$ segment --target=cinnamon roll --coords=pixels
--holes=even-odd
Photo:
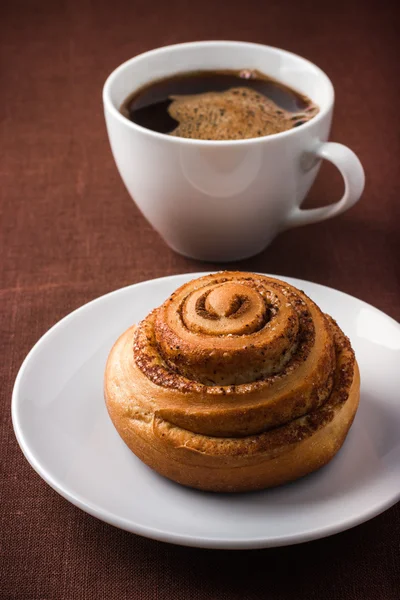
[[[141,460],[162,475],[187,486],[209,491],[234,492],[261,489],[292,481],[325,465],[342,446],[358,407],[360,382],[358,367],[350,342],[332,318],[325,314],[301,291],[282,281],[261,275],[241,272],[221,272],[194,280],[182,286],[141,322],[127,330],[116,342],[109,355],[105,375],[105,398],[110,417],[123,440]]]

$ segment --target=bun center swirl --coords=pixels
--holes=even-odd
[[[299,327],[299,320],[297,312],[281,291],[270,286],[266,280],[254,278],[233,280],[215,276],[212,281],[201,281],[195,286],[184,286],[156,311],[154,327],[156,343],[165,362],[172,371],[189,379],[207,385],[234,385],[253,382],[280,371],[296,350]]]
[[[182,307],[182,319],[187,329],[191,331],[213,336],[218,335],[240,335],[253,333],[261,329],[267,322],[269,315],[269,311],[263,298],[260,293],[253,289],[240,283],[227,282],[214,286],[209,286],[205,289],[197,290],[188,296]]]

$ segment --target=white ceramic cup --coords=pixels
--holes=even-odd
[[[280,231],[297,226],[321,221],[342,213],[357,202],[364,188],[364,172],[358,157],[344,145],[327,141],[330,131],[334,101],[333,86],[326,74],[309,61],[286,51],[258,44],[224,41],[208,41],[181,44],[159,48],[132,58],[117,68],[106,81],[103,92],[105,116],[112,152],[120,174],[130,194],[143,214],[171,248],[181,254],[198,259],[212,261],[230,261],[249,257],[263,250]],[[256,69],[308,96],[320,107],[320,112],[308,122],[291,130],[260,138],[229,141],[211,141],[186,139],[153,132],[130,121],[120,113],[120,106],[128,95],[150,82],[182,72],[219,69]],[[332,162],[341,172],[345,185],[344,196],[336,203],[325,207],[305,210],[299,208],[316,177],[322,158]]]

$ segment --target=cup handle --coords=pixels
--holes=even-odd
[[[365,183],[365,175],[361,163],[355,153],[347,147],[339,143],[331,142],[326,142],[321,144],[310,153],[311,156],[326,159],[336,166],[344,179],[345,189],[343,196],[338,202],[327,206],[311,209],[303,209],[296,207],[289,215],[284,225],[284,229],[314,223],[325,220],[340,214],[353,206],[359,199],[363,191]]]

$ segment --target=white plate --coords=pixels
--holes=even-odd
[[[321,470],[296,482],[273,490],[235,495],[204,493],[179,486],[154,473],[132,454],[119,437],[108,416],[103,398],[103,374],[107,355],[114,341],[127,328],[165,300],[178,286],[201,274],[187,274],[149,281],[118,290],[89,303],[66,317],[45,334],[28,355],[19,372],[13,393],[12,414],[15,433],[26,458],[43,479],[70,502],[103,521],[143,536],[184,545],[214,548],[258,548],[299,543],[333,534],[368,520],[393,505],[400,496],[400,326],[392,319],[366,303],[335,290],[312,283],[287,277],[281,278],[305,291],[324,311],[332,315],[351,339],[360,365],[362,385],[360,408],[343,448],[331,462]]]

